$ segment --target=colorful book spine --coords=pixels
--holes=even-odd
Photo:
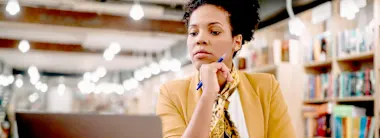
[[[368,52],[373,50],[373,48],[375,37],[375,28],[363,27],[365,28],[358,28],[341,32],[338,33],[338,49],[337,53],[338,57],[342,57],[361,53]]]
[[[331,98],[335,95],[334,92],[334,86],[333,79],[331,73],[324,73],[322,74],[315,75],[309,74],[308,77],[308,86],[305,93],[305,98],[308,99],[322,99]]]
[[[367,125],[367,117],[363,116],[365,117],[361,117],[360,120],[360,125],[359,138],[365,138],[366,129]]]
[[[335,137],[333,138],[374,138],[375,131],[375,127],[376,125],[374,117],[367,116],[353,117],[347,117],[335,116],[334,119],[335,122],[334,127],[334,131]]]
[[[333,90],[337,91],[335,92],[339,98],[361,96],[370,96],[374,94],[375,86],[375,81],[373,73],[373,69],[367,69],[365,70],[353,72],[344,72],[340,73],[336,79],[336,85],[339,85]]]

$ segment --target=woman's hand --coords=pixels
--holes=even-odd
[[[205,95],[208,97],[216,99],[218,93],[219,93],[221,86],[222,86],[227,82],[225,81],[231,82],[234,80],[233,79],[230,73],[230,69],[223,63],[214,62],[214,63],[207,64],[203,64],[200,69],[200,76],[203,84],[202,88],[203,92],[202,96]]]

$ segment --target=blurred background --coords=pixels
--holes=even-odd
[[[0,0],[0,121],[2,130],[0,133],[2,137],[17,137],[14,113],[19,111],[28,112],[118,114],[150,115],[155,114],[155,108],[160,85],[170,80],[183,78],[191,75],[196,71],[192,65],[186,47],[186,30],[182,18],[187,0]],[[259,0],[261,4],[260,14],[261,20],[253,41],[246,44],[234,60],[236,66],[239,70],[254,73],[270,73],[275,75],[280,84],[299,138],[328,137],[340,137],[345,136],[354,138],[361,136],[370,138],[374,137],[379,138],[379,116],[380,112],[378,102],[380,58],[379,39],[380,0]]]

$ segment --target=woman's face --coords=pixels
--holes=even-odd
[[[232,65],[232,59],[233,53],[241,48],[242,40],[241,34],[233,37],[231,31],[231,26],[229,22],[228,13],[222,9],[216,6],[208,4],[201,6],[194,11],[190,17],[189,21],[188,30],[187,45],[192,61],[198,71],[202,64],[208,64],[217,61],[223,54],[227,54],[226,55],[223,61],[230,69]]]

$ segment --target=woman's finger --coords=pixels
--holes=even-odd
[[[230,70],[225,64],[221,62],[222,63],[212,63],[211,65],[217,69],[217,70],[222,72],[223,73],[225,78],[226,78],[226,80],[231,82],[232,80],[233,82],[232,74],[231,76]]]

